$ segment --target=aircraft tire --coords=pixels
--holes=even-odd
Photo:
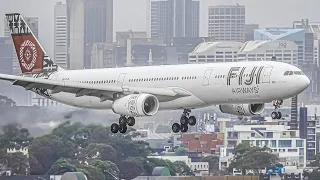
[[[272,120],[273,119],[277,119],[278,115],[278,113],[274,111],[274,112],[271,113]]]
[[[119,128],[119,132],[123,134],[126,133],[127,129],[127,126],[125,125],[120,125]]]
[[[129,126],[134,126],[135,124],[135,118],[134,117],[130,117],[127,119],[128,125]]]
[[[281,119],[282,117],[282,113],[280,112],[278,112],[277,119]]]
[[[174,133],[178,133],[179,132],[181,128],[180,124],[176,123],[175,122],[172,126],[172,130]]]
[[[181,125],[181,132],[185,132],[184,133],[188,131],[188,125]]]
[[[194,116],[190,116],[189,119],[189,125],[192,126],[196,125],[196,121],[197,122],[195,117]]]
[[[125,116],[121,116],[119,119],[119,125],[121,126],[122,125],[126,125],[128,120],[127,119]]]
[[[111,132],[113,133],[117,133],[119,130],[119,125],[115,123],[114,122],[111,126]]]
[[[184,116],[182,116],[180,120],[181,125],[186,125],[190,122],[189,121],[188,117]]]

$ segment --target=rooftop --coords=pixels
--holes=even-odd
[[[245,42],[239,51],[239,53],[244,52],[248,52],[264,46],[266,47],[270,46],[270,48],[275,49],[279,48],[279,43],[281,43],[286,44],[282,46],[282,49],[290,49],[294,48],[297,49],[297,47],[295,43],[291,41],[283,40],[256,40],[254,41],[249,41]]]
[[[215,49],[240,49],[243,43],[240,42],[236,42],[226,41],[224,42],[204,42],[200,44],[196,47],[192,53],[202,53]]]
[[[263,34],[269,38],[273,40],[279,39],[289,35],[292,34],[299,32],[304,31],[304,29],[296,29],[290,28],[292,29],[286,28],[267,28],[263,29],[256,29],[253,31]]]

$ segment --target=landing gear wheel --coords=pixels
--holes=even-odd
[[[189,125],[192,126],[196,125],[196,118],[194,116],[190,116],[189,119]]]
[[[119,130],[119,125],[115,123],[114,122],[111,126],[111,132],[113,133],[117,133]]]
[[[281,119],[282,117],[282,113],[280,112],[278,112],[277,119]]]
[[[128,126],[132,126],[135,125],[135,118],[134,117],[130,117],[127,119],[128,125]]]
[[[278,117],[278,113],[276,112],[272,112],[271,115],[272,119],[277,119]]]
[[[189,121],[188,117],[184,116],[182,116],[180,120],[181,125],[187,125]]]
[[[174,133],[178,133],[179,132],[181,128],[180,124],[176,123],[175,122],[172,126],[172,130]]]
[[[121,126],[122,125],[126,125],[127,123],[127,118],[125,116],[121,116],[119,119],[119,125]]]
[[[125,125],[120,125],[119,130],[119,132],[123,134],[124,132],[125,134],[127,130],[127,126]]]
[[[181,132],[187,132],[188,130],[188,125],[181,125]]]

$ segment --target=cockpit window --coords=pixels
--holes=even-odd
[[[297,75],[303,75],[305,74],[301,71],[294,71],[294,74]]]
[[[285,76],[290,75],[303,75],[305,74],[301,71],[286,71],[284,74]]]

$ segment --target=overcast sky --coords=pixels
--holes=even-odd
[[[320,5],[320,0],[200,0],[201,4],[200,15],[200,36],[207,36],[207,23],[208,19],[207,14],[208,5],[231,4],[239,3],[246,6],[246,23],[255,23],[260,24],[261,27],[275,27],[292,26],[292,21],[307,18],[311,21],[316,21],[320,22],[320,13],[319,9]],[[53,52],[53,25],[54,5],[59,0],[0,0],[2,2],[0,8],[0,16],[4,16],[0,20],[0,36],[3,36],[4,22],[3,23],[5,13],[19,12],[25,16],[35,16],[39,17],[39,38],[49,55],[52,56]],[[126,31],[130,29],[134,30],[146,30],[146,0],[114,0],[114,31]]]

